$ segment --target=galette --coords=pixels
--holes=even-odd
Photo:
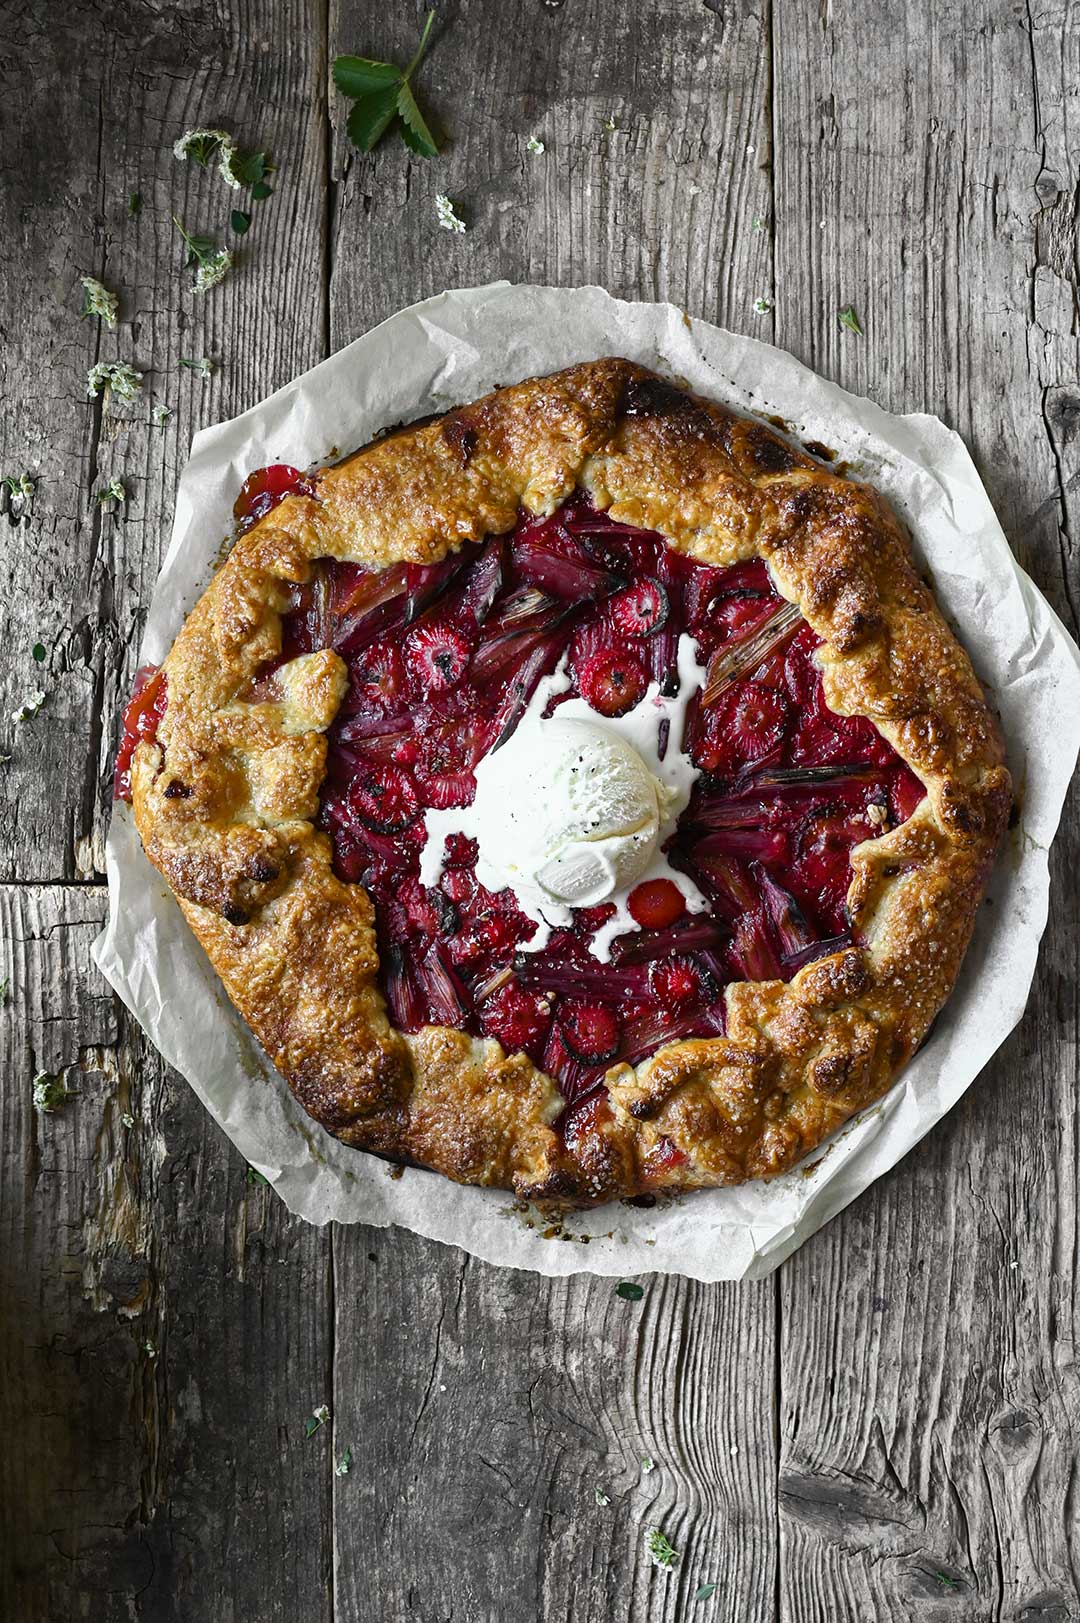
[[[530,1199],[574,1205],[736,1183],[783,1173],[889,1086],[923,1040],[955,981],[1011,806],[1001,735],[970,664],[913,565],[904,532],[882,497],[787,436],[618,358],[510,386],[441,417],[390,433],[335,465],[305,473],[279,464],[252,474],[237,501],[237,539],[158,670],[144,671],[127,712],[116,773],[150,860],[166,879],[231,998],[309,1115],[349,1146]]]

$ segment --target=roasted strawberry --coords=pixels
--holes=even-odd
[[[664,929],[675,923],[686,910],[685,898],[674,881],[664,878],[639,883],[630,893],[627,903],[631,916],[644,929]]]
[[[732,774],[771,755],[783,742],[789,714],[788,703],[784,692],[759,682],[748,681],[724,694],[715,705],[700,708],[697,718],[697,732],[692,751],[696,763],[705,771]]]
[[[420,807],[416,788],[410,775],[402,768],[389,763],[363,762],[349,786],[348,801],[351,809],[364,826],[379,835],[393,835],[406,831],[418,815]]]
[[[612,621],[617,631],[627,636],[648,637],[660,631],[667,621],[669,613],[669,601],[667,592],[657,579],[642,577],[611,598],[608,606]]]
[[[481,1027],[485,1035],[497,1039],[507,1053],[523,1051],[534,1048],[541,1042],[550,1021],[550,1009],[546,999],[539,995],[526,991],[512,979],[488,998],[479,1008]]]
[[[352,687],[350,693],[350,709],[391,708],[401,700],[404,692],[404,669],[399,648],[392,641],[378,641],[364,648],[352,665]]]
[[[612,718],[625,714],[635,706],[645,694],[648,684],[645,668],[639,655],[615,648],[595,653],[576,667],[579,691],[588,704],[601,715]]]
[[[655,962],[650,966],[649,975],[650,988],[657,999],[664,1007],[672,1008],[681,1007],[702,999],[704,988],[704,978],[700,968],[693,958],[682,956],[672,956]]]
[[[442,692],[455,686],[465,675],[472,652],[472,643],[460,627],[446,620],[424,621],[415,626],[405,638],[404,655],[411,685],[418,696]]]
[[[600,1063],[613,1058],[619,1048],[620,1022],[613,1010],[598,1003],[569,999],[560,1003],[557,1013],[557,1021],[562,1038],[568,1049],[577,1059],[590,1063]]]

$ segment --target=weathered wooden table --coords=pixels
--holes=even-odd
[[[415,4],[287,0],[123,0],[111,5],[9,0],[2,13],[2,473],[37,478],[32,517],[1,532],[3,716],[43,687],[41,711],[2,732],[3,1075],[0,1166],[0,1616],[8,1623],[324,1620],[888,1619],[1055,1620],[1080,1618],[1080,1380],[1076,1357],[1077,817],[1075,803],[1055,850],[1052,918],[1027,1019],[949,1121],[763,1285],[708,1288],[658,1276],[635,1306],[602,1281],[545,1282],[394,1231],[318,1231],[288,1217],[119,1009],[87,956],[106,909],[102,860],[117,726],[192,430],[244,408],[399,307],[445,286],[508,279],[600,284],[765,336],[890,409],[936,411],[967,438],[1019,557],[1075,631],[1080,578],[1080,393],[1077,330],[1080,7],[878,0],[448,0],[419,87],[452,139],[433,163],[390,141],[366,159],[348,146],[327,63],[341,50],[408,59],[422,19]],[[222,122],[279,166],[231,277],[205,299],[193,295],[170,215],[200,230],[223,224],[232,199],[215,176],[171,157],[184,127]],[[135,361],[147,384],[117,430],[84,398],[87,367],[113,357]],[[82,272],[121,291],[119,330],[78,320]],[[52,1117],[31,1109],[31,1081],[57,1071],[77,1096]],[[669,1577],[649,1565],[644,1530],[660,1522],[682,1555]],[[460,202],[467,234],[437,230],[432,199],[441,190]],[[94,499],[115,474],[130,493],[120,513]],[[325,1401],[334,1422],[305,1440],[304,1416]],[[178,364],[206,355],[218,363],[209,383]],[[836,318],[852,302],[866,332],[855,337]]]

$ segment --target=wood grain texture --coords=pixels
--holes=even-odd
[[[305,1415],[329,1398],[331,1290],[328,1236],[291,1218],[266,1188],[254,1185],[184,1082],[170,1074],[126,1020],[91,963],[88,950],[107,909],[101,887],[0,886],[1,973],[14,988],[0,1009],[4,1086],[0,1099],[0,1370],[0,1617],[23,1623],[92,1617],[100,1623],[136,1617],[179,1623],[195,1618],[330,1619],[330,1487],[328,1437],[303,1438]],[[33,1110],[30,1084],[39,1071],[56,1074],[73,1097],[51,1115]]]
[[[1080,1616],[1076,1483],[1080,1396],[1075,1363],[1077,994],[1076,797],[1054,852],[1051,921],[1027,1019],[949,1120],[879,1186],[799,1252],[783,1270],[781,1360],[782,1619],[1066,1619]],[[900,23],[903,46],[863,27],[862,11],[832,0],[823,19],[783,0],[774,9],[777,59],[804,63],[805,70],[776,78],[776,338],[820,369],[893,409],[932,409],[961,431],[974,453],[1016,552],[1075,631],[1076,261],[1076,77],[1080,16],[1074,9],[908,6]],[[854,300],[866,339],[844,332],[835,311]]]
[[[0,362],[0,388],[20,406],[0,422],[0,474],[29,471],[38,479],[34,507],[1,552],[0,642],[10,653],[0,669],[0,713],[5,717],[35,688],[49,694],[39,715],[12,730],[0,818],[0,876],[54,881],[101,875],[111,789],[110,761],[148,603],[168,535],[178,475],[196,428],[237,413],[325,353],[325,36],[319,7],[304,0],[237,0],[227,8],[193,0],[160,11],[125,0],[67,9],[41,4],[11,7],[4,32],[5,184],[0,191],[0,270],[8,311]],[[253,229],[240,242],[228,234],[229,210],[243,201],[215,172],[173,158],[172,144],[187,127],[226,125],[245,147],[267,146],[278,166],[273,199],[253,206]],[[173,215],[191,231],[208,232],[238,248],[236,271],[208,296],[194,293]],[[128,360],[144,373],[144,388],[130,405],[86,400],[86,370],[97,361]],[[95,276],[120,295],[120,323],[111,334],[97,319],[80,321],[82,273]],[[94,496],[117,475],[130,495],[122,513],[102,508]],[[209,384],[179,364],[205,355],[217,363]],[[48,652],[39,666],[30,653],[39,640]],[[161,427],[153,419],[159,405],[172,413]]]
[[[1076,1324],[1077,806],[1054,850],[1052,919],[1028,1018],[947,1124],[763,1285],[737,1288],[652,1278],[640,1304],[617,1299],[609,1283],[501,1272],[399,1231],[317,1231],[289,1219],[115,1005],[87,956],[106,902],[99,885],[110,751],[191,432],[252,402],[399,307],[442,288],[497,278],[603,285],[763,335],[893,410],[937,410],[968,439],[1018,555],[1075,631],[1080,594],[1080,355],[1077,350],[1080,7],[796,0],[561,0],[446,0],[417,90],[450,133],[441,158],[427,164],[393,141],[364,158],[347,144],[327,62],[340,49],[407,60],[423,23],[420,3],[225,0],[62,8],[31,0],[4,12],[1,379],[14,409],[0,416],[0,472],[39,474],[33,519],[4,533],[0,715],[40,684],[49,694],[39,718],[0,733],[11,751],[0,809],[0,976],[12,979],[0,1023],[0,1617],[22,1623],[487,1619],[976,1623],[1080,1620]],[[199,301],[181,269],[171,213],[202,229],[224,224],[233,194],[170,152],[184,126],[225,123],[248,145],[270,145],[279,169],[229,282]],[[84,371],[96,358],[130,358],[148,373],[145,395],[109,420],[82,400]],[[111,336],[77,315],[84,270],[121,292],[121,327]],[[37,1071],[59,1071],[78,1095],[53,1117],[31,1110]],[[682,1554],[668,1578],[648,1564],[643,1538],[659,1524]],[[116,472],[133,493],[124,518],[104,517],[91,497]],[[463,237],[437,229],[434,193],[453,196],[470,227]],[[208,385],[177,365],[205,354],[220,362]],[[304,1416],[325,1401],[333,1423],[304,1440]],[[835,320],[850,301],[866,329],[858,340]]]

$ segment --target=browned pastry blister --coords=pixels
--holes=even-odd
[[[692,395],[632,363],[610,358],[507,388],[437,420],[393,435],[312,476],[309,494],[291,495],[240,538],[182,629],[165,663],[169,701],[155,741],[138,745],[131,772],[136,820],[147,854],[169,883],[229,993],[307,1112],[347,1144],[421,1164],[463,1182],[511,1188],[520,1195],[583,1205],[649,1190],[717,1186],[784,1172],[859,1109],[882,1095],[920,1043],[955,982],[1009,811],[1010,787],[999,731],[966,656],[913,567],[901,526],[875,490],[837,475],[763,424]],[[867,716],[924,784],[928,795],[908,822],[854,849],[848,907],[857,944],[811,963],[790,980],[729,985],[726,1036],[672,1042],[635,1067],[612,1066],[606,1095],[570,1151],[552,1127],[564,1104],[555,1083],[523,1056],[443,1026],[404,1036],[392,1027],[380,989],[372,903],[362,888],[334,877],[329,838],[314,827],[330,726],[346,689],[345,663],[331,650],[303,656],[278,669],[279,699],[245,697],[261,666],[280,652],[282,615],[320,557],[381,569],[399,560],[430,564],[465,542],[513,529],[521,510],[548,515],[579,488],[616,520],[658,531],[671,546],[717,566],[759,556],[819,637],[826,701],[837,713]],[[681,1150],[686,1161],[659,1176],[650,1161],[663,1139]]]

